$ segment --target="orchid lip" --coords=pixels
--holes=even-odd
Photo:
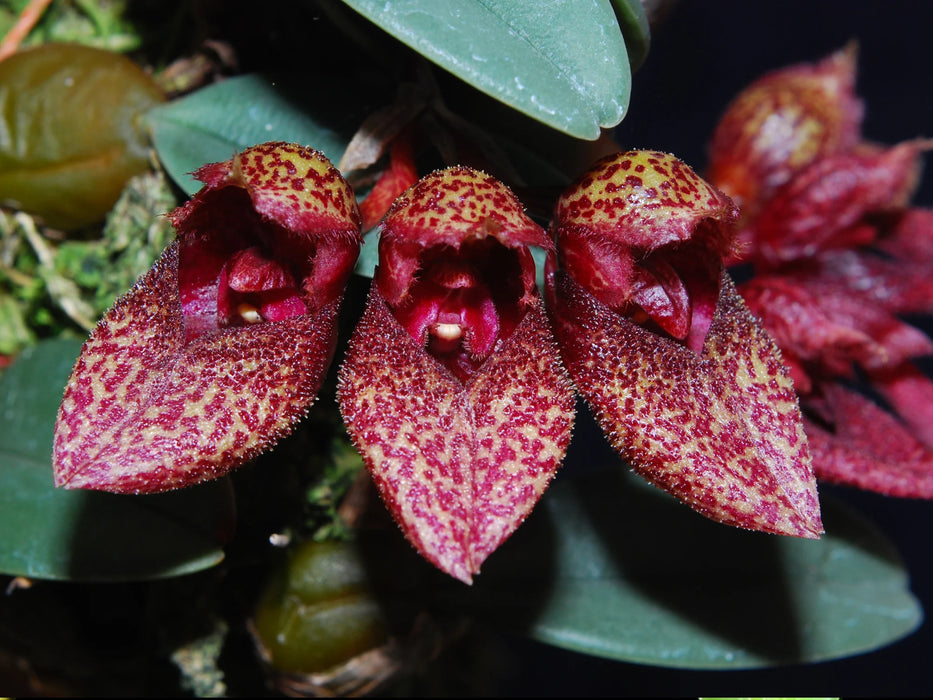
[[[498,244],[490,244],[491,239],[478,246],[469,241],[456,250],[446,246],[426,250],[420,257],[419,271],[400,304],[392,305],[397,318],[415,342],[420,344],[450,367],[461,380],[466,380],[471,373],[466,367],[478,368],[500,341],[505,339],[524,314],[524,305],[517,288],[492,277],[484,271],[490,258],[500,258],[499,268],[509,271],[504,276],[505,280],[519,278],[522,274],[510,250]]]

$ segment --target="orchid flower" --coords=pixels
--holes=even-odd
[[[282,143],[268,143],[249,148],[226,162],[203,166],[194,175],[206,184],[189,202],[169,215],[178,235],[149,272],[107,312],[84,345],[66,388],[56,427],[53,458],[56,486],[128,493],[161,492],[217,478],[269,447],[309,410],[335,352],[337,315],[343,291],[361,246],[359,211],[352,192],[335,167],[318,151]]]
[[[487,557],[515,530],[538,501],[561,462],[569,443],[574,414],[574,393],[562,365],[535,282],[535,264],[529,247],[553,248],[543,229],[526,216],[516,197],[496,179],[466,167],[455,167],[425,176],[395,201],[382,222],[378,264],[363,317],[356,328],[339,373],[338,398],[344,421],[388,508],[410,542],[430,563],[467,584]]]
[[[557,203],[552,226],[558,252],[550,257],[546,279],[548,304],[565,366],[611,443],[636,472],[706,516],[723,523],[773,533],[815,538],[822,532],[815,482],[795,392],[776,346],[740,298],[721,261],[730,254],[736,210],[732,201],[671,155],[652,151],[632,151],[602,158],[564,192]]]
[[[918,140],[884,148],[861,138],[862,103],[855,95],[855,51],[850,46],[815,64],[803,64],[775,71],[750,85],[728,106],[712,138],[709,175],[712,184],[742,201],[741,248],[734,260],[755,273],[739,290],[780,346],[801,398],[816,474],[820,479],[860,487],[891,495],[933,498],[933,384],[912,359],[933,353],[933,340],[898,316],[933,312],[933,212],[910,208],[909,201],[918,179],[921,154],[931,143]],[[889,406],[885,409],[854,387],[868,384]]]

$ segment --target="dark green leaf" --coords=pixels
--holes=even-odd
[[[611,0],[625,41],[632,72],[637,70],[643,63],[648,53],[650,45],[650,30],[648,18],[641,0]]]
[[[530,519],[487,563],[474,588],[472,602],[498,622],[517,626],[540,641],[584,653],[631,662],[686,668],[747,668],[825,660],[865,652],[890,643],[912,632],[923,618],[920,606],[909,590],[907,575],[892,546],[864,521],[832,502],[824,502],[823,515],[827,534],[819,541],[774,536],[726,527],[700,517],[657,489],[634,484],[638,478],[614,469],[554,484]]]
[[[599,127],[613,127],[621,121],[627,108],[631,84],[630,69],[623,36],[609,0],[582,3],[577,0],[555,0],[545,3],[524,3],[511,0],[462,0],[458,2],[438,2],[434,0],[343,0],[348,5],[410,47],[473,86],[524,113],[563,132],[579,138],[594,139],[599,136]]]
[[[269,141],[285,141],[309,146],[321,151],[334,163],[338,162],[350,139],[327,125],[335,122],[321,119],[324,104],[331,100],[340,100],[345,96],[320,87],[313,91],[316,107],[313,118],[297,96],[299,91],[285,81],[256,75],[245,75],[215,84],[153,110],[147,115],[157,153],[165,168],[177,183],[191,195],[200,189],[200,183],[187,175],[207,163],[229,160],[234,153],[250,146]],[[345,116],[342,128],[357,126]],[[305,100],[313,94],[305,90]]]
[[[0,534],[0,572],[36,578],[78,580],[135,580],[180,575],[213,566],[223,559],[222,541],[232,528],[234,516],[231,486],[224,480],[173,493],[151,496],[127,496],[98,492],[61,490],[53,487],[50,457],[54,425],[63,389],[80,348],[79,340],[47,341],[24,351],[0,379]]]

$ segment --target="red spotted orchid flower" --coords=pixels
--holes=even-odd
[[[933,498],[933,383],[915,364],[913,358],[933,354],[933,341],[900,316],[933,313],[933,211],[910,208],[909,201],[918,179],[921,153],[931,144],[913,140],[889,148],[866,142],[861,137],[862,104],[855,96],[855,51],[847,48],[814,65],[798,65],[776,71],[751,84],[728,106],[712,138],[709,175],[712,184],[743,201],[740,253],[733,262],[742,263],[755,274],[739,290],[780,346],[799,393],[817,478],[899,496]],[[879,395],[886,407],[866,396],[866,386]]]
[[[729,117],[723,120],[713,137],[707,179],[732,199],[740,209],[740,220],[744,221],[757,214],[758,207],[791,178],[793,172],[811,163],[822,154],[847,151],[858,141],[863,105],[854,95],[855,76],[854,71],[855,51],[853,45],[816,64],[775,71],[762,77],[735,99],[729,109]]]
[[[569,443],[574,413],[573,391],[561,363],[535,283],[535,264],[528,246],[554,248],[542,229],[526,216],[516,197],[499,181],[471,168],[455,167],[425,176],[395,201],[382,222],[378,264],[364,314],[355,331],[339,375],[338,398],[344,422],[389,509],[410,542],[429,562],[468,584],[486,558],[516,529],[539,499],[561,462]]]
[[[53,456],[55,485],[127,493],[161,492],[216,478],[268,448],[304,415],[315,398],[335,350],[337,314],[343,291],[361,246],[359,211],[352,192],[335,167],[318,151],[283,143],[268,143],[249,148],[226,162],[206,165],[194,174],[205,185],[189,202],[169,215],[178,235],[149,272],[107,312],[85,344],[67,386],[57,421]]]
[[[794,389],[774,343],[742,301],[721,261],[732,251],[733,224],[737,214],[734,203],[673,156],[653,151],[632,151],[603,158],[564,192],[557,204],[552,225],[558,254],[550,258],[546,280],[549,308],[564,362],[577,388],[616,450],[638,473],[708,517],[723,523],[773,533],[816,538],[822,531],[815,481]]]

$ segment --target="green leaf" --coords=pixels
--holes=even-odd
[[[643,5],[642,0],[611,0],[625,41],[632,72],[636,70],[643,64],[650,47],[650,30],[649,21]]]
[[[693,669],[749,668],[832,659],[869,651],[910,634],[922,621],[922,610],[908,588],[908,577],[893,547],[861,518],[825,498],[822,514],[827,533],[820,541],[788,538],[729,528],[701,518],[659,490],[634,484],[640,479],[615,469],[553,484],[528,522],[488,562],[474,587],[472,605],[499,623],[519,628],[537,640],[587,654],[638,663]]]
[[[157,152],[166,170],[185,191],[192,195],[202,185],[188,174],[205,164],[228,160],[237,152],[254,145],[270,141],[284,141],[309,146],[323,152],[332,162],[337,163],[349,142],[349,137],[328,126],[335,123],[352,129],[358,124],[344,115],[342,120],[328,117],[324,104],[330,101],[339,102],[348,94],[345,88],[329,88],[320,86],[299,98],[300,92],[294,84],[282,79],[274,79],[254,74],[232,78],[197,91],[185,97],[154,109],[146,116]],[[313,113],[305,102],[312,98],[316,101],[311,104]]]
[[[367,233],[363,236],[363,244],[361,248],[360,254],[354,267],[354,273],[371,279],[375,273],[375,269],[378,263],[378,252],[379,234],[378,230],[374,230]]]
[[[600,127],[613,127],[623,119],[628,103],[632,80],[623,36],[609,0],[590,2],[567,0],[533,3],[510,0],[461,0],[457,2],[438,2],[434,0],[344,0],[344,2],[388,33],[469,84],[520,111],[560,131],[579,138],[597,139]]]
[[[149,169],[149,143],[137,126],[140,116],[164,100],[160,87],[142,70],[127,58],[108,51],[70,44],[50,44],[17,52],[0,63],[0,203],[40,217],[51,227],[70,229],[100,222],[112,207],[129,178]]]
[[[47,341],[24,351],[0,378],[0,531],[0,572],[34,578],[97,581],[133,580],[176,576],[214,566],[223,559],[222,539],[232,528],[234,515],[231,485],[225,479],[186,490],[153,496],[128,496],[89,491],[69,491],[54,488],[50,458],[54,426],[63,389],[82,344],[76,340]]]

